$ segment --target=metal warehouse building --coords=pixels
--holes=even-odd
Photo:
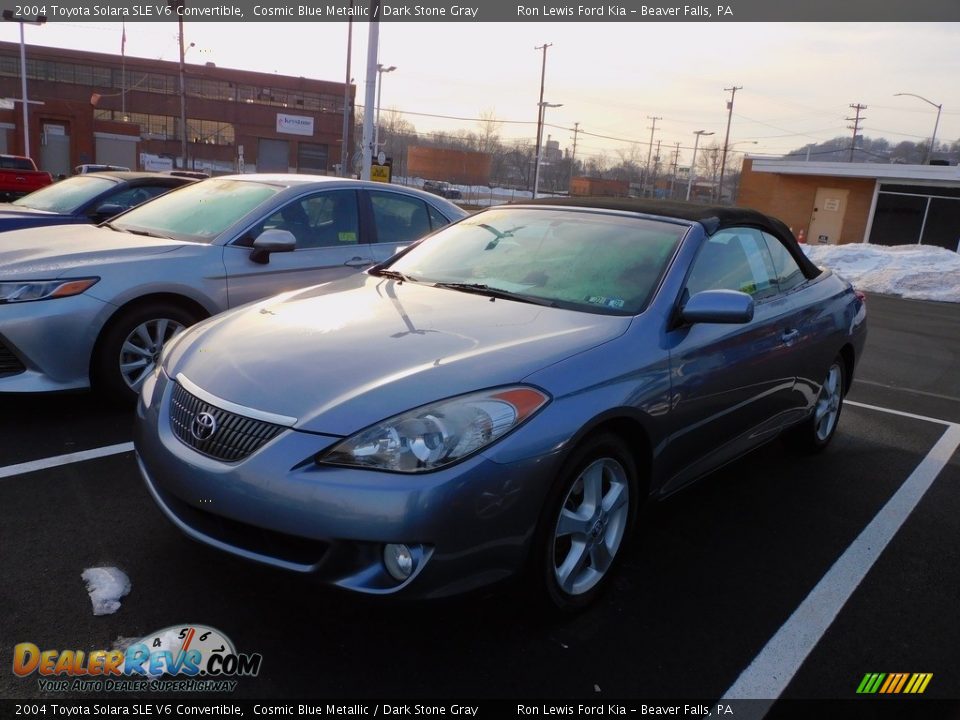
[[[783,220],[799,235],[802,230],[807,242],[831,244],[865,242],[884,245],[921,244],[935,245],[957,251],[960,247],[960,167],[951,166],[826,162],[753,158],[744,160],[737,204],[769,213]]]
[[[84,163],[105,163],[143,169],[161,169],[175,166],[214,172],[246,171],[332,173],[341,159],[344,83],[218,68],[212,64],[184,64],[187,161],[182,158],[180,63],[34,46],[27,46],[30,149],[24,153],[22,124],[19,43],[0,42],[0,98],[5,98],[0,109],[0,152],[31,155],[40,168],[59,176]],[[354,85],[350,85],[350,129],[353,125]]]

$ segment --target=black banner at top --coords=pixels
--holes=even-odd
[[[762,22],[789,21],[844,22],[960,22],[960,0],[723,0],[692,0],[691,4],[666,0],[622,0],[615,2],[552,0],[548,2],[505,0],[419,0],[415,2],[400,0],[328,0],[222,0],[155,0],[151,2],[133,2],[129,0],[59,0],[52,2],[10,3],[8,20],[34,21],[41,16],[48,22],[120,21],[129,22],[171,21],[181,19],[191,22],[339,22],[347,20],[397,22]]]

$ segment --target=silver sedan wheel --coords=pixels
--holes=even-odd
[[[817,400],[814,416],[814,425],[817,439],[822,442],[826,441],[831,435],[836,425],[842,400],[842,371],[838,364],[834,363],[829,370]]]
[[[553,569],[555,578],[560,588],[569,595],[580,595],[589,591],[601,581],[610,568],[622,542],[628,519],[629,507],[629,484],[626,471],[616,459],[604,457],[594,461],[584,469],[570,488],[564,501],[555,528],[553,540]]]
[[[155,368],[165,343],[184,329],[184,325],[175,320],[167,318],[156,318],[145,321],[133,329],[125,339],[121,348],[119,363],[120,374],[129,388],[134,391],[139,391],[144,381]]]

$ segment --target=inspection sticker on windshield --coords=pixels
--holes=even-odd
[[[616,309],[620,309],[624,306],[625,302],[622,298],[615,297],[595,296],[587,296],[586,301],[592,304],[597,304]]]

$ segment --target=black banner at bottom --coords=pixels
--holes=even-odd
[[[178,717],[274,718],[286,717],[469,718],[589,717],[594,718],[712,718],[736,720],[818,720],[825,717],[846,720],[892,720],[920,718],[924,720],[960,720],[960,701],[925,698],[871,698],[843,700],[750,700],[698,702],[663,700],[541,700],[470,699],[451,701],[380,700],[374,701],[300,699],[292,700],[157,699],[143,700],[126,698],[78,699],[0,700],[0,718],[67,718],[93,716]]]

